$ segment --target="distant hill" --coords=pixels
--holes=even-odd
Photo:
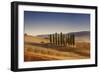
[[[37,35],[37,37],[45,38],[49,38],[48,37],[49,34],[45,34],[43,35]]]
[[[79,32],[72,32],[67,34],[69,34],[74,33],[76,37],[86,36],[90,36],[90,31],[81,31]]]
[[[75,32],[65,33],[68,34],[75,34],[75,40],[77,41],[79,41],[82,42],[80,41],[85,42],[89,42],[90,40],[90,31],[78,31],[80,32]],[[44,38],[48,39],[48,35],[50,34],[45,34],[43,35],[37,35],[37,37]]]
[[[81,31],[79,32],[72,32],[68,34],[72,34],[71,33],[75,34],[75,40],[78,41],[82,42],[80,41],[85,42],[89,42],[90,40],[90,31]]]

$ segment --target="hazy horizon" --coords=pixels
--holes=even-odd
[[[90,31],[90,14],[81,14],[77,13],[79,14],[75,13],[62,13],[46,12],[38,12],[28,11],[24,11],[24,26],[25,24],[24,32],[31,35],[36,35],[47,34],[56,33],[54,32],[61,33],[59,32],[67,33],[71,32],[86,31]]]

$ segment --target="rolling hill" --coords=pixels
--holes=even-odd
[[[67,59],[65,60],[76,59],[86,59],[90,57],[89,54],[90,54],[89,43],[84,43],[86,42],[82,43],[84,42],[80,43],[76,43],[76,47],[74,48],[69,47],[63,48],[65,47],[59,47],[48,44],[49,40],[47,39],[46,39],[45,35],[40,36],[42,37],[37,36],[25,35],[24,38],[25,42],[24,40],[24,50],[25,48],[24,53],[24,61],[39,61],[54,60],[63,60]]]
[[[66,34],[75,34],[75,41],[84,42],[89,42],[90,40],[90,31],[81,31],[77,32],[65,33]],[[45,34],[43,35],[37,35],[37,37],[44,38],[48,38],[48,35],[50,34]]]

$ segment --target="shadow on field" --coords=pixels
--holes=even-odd
[[[49,49],[53,49],[59,51],[68,52],[72,52],[78,54],[82,56],[90,57],[90,55],[89,50],[77,48],[75,47],[70,47],[66,46],[68,47],[60,46],[52,45],[49,43],[35,43],[31,42],[33,43],[28,42],[26,43],[24,44],[26,44],[34,46],[43,47]],[[88,52],[87,53],[87,51],[88,51]]]

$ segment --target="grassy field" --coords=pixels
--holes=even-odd
[[[90,45],[89,47],[90,43],[84,42],[76,42],[75,46],[73,47],[69,46],[71,47],[62,47],[58,46],[60,47],[53,45],[52,46],[49,44],[49,40],[47,39],[33,36],[25,35],[24,40],[25,40],[24,45],[25,43],[24,50],[24,61],[41,61],[56,60],[63,60],[67,59],[65,60],[76,59],[85,59],[90,58]]]

